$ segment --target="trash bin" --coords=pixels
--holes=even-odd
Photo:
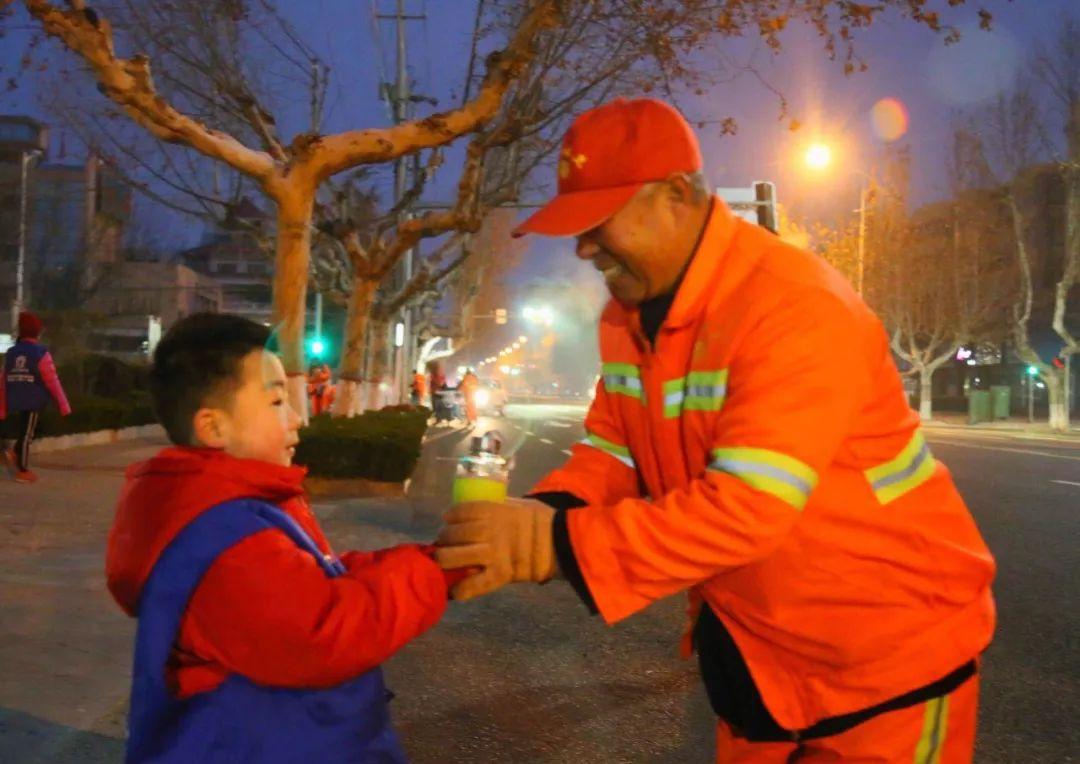
[[[994,420],[999,420],[1008,419],[1010,415],[1011,393],[1011,388],[1006,385],[991,386],[990,390],[992,401],[992,415]]]
[[[968,419],[969,425],[990,421],[992,416],[991,393],[989,390],[972,390],[969,394]]]

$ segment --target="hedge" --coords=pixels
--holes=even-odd
[[[70,398],[72,413],[66,417],[62,417],[55,405],[50,405],[43,411],[39,422],[38,437],[58,436],[143,425],[154,423],[155,419],[148,394],[134,391],[124,400],[85,395],[75,395]]]
[[[418,460],[429,414],[428,409],[392,410],[370,411],[353,418],[332,418],[328,415],[315,416],[302,432],[293,462],[307,466],[311,476],[333,478],[362,478],[375,481],[402,482],[412,474]]]

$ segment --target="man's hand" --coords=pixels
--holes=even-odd
[[[436,559],[444,569],[482,567],[483,571],[456,584],[450,592],[455,599],[466,600],[491,592],[510,582],[542,582],[554,577],[556,569],[552,539],[552,521],[555,510],[539,501],[528,499],[509,499],[504,502],[470,502],[454,506],[444,516],[445,525],[437,539]]]

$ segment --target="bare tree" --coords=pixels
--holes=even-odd
[[[1080,352],[1080,332],[1067,325],[1070,314],[1070,295],[1080,284],[1080,17],[1064,17],[1054,45],[1037,56],[1034,69],[1037,79],[1042,82],[1048,92],[1050,110],[1062,126],[1064,150],[1057,163],[1064,191],[1064,203],[1061,277],[1055,285],[1052,327],[1065,345],[1058,355],[1063,361],[1061,401],[1056,417],[1058,429],[1068,430],[1072,395],[1071,386],[1071,358]],[[1074,304],[1071,308],[1076,320],[1080,307]],[[1056,415],[1051,411],[1052,424]]]
[[[150,59],[142,52],[127,59],[116,55],[112,26],[106,17],[87,7],[82,0],[69,0],[66,10],[44,0],[24,0],[27,9],[49,34],[58,38],[89,65],[104,94],[124,109],[129,117],[162,141],[185,144],[253,179],[277,205],[277,237],[274,302],[284,363],[290,375],[290,399],[297,409],[306,413],[303,341],[304,307],[308,276],[312,220],[318,186],[328,178],[351,167],[388,162],[404,155],[446,144],[487,124],[498,112],[507,90],[534,54],[535,39],[543,29],[557,23],[556,0],[539,1],[522,20],[505,50],[489,56],[487,72],[475,98],[461,107],[386,129],[357,130],[326,136],[313,132],[300,133],[287,146],[278,136],[268,114],[252,102],[246,116],[260,140],[260,148],[252,148],[233,135],[208,126],[206,122],[182,112],[159,95],[150,71]],[[435,213],[401,224],[402,239],[429,228],[441,226],[448,230],[454,221],[445,213]]]
[[[457,197],[444,208],[412,216],[400,202],[392,211],[393,226],[374,239],[361,258],[351,257],[353,272],[370,273],[367,284],[390,273],[398,259],[424,238],[476,231],[485,208],[527,190],[528,171],[554,148],[563,123],[579,108],[623,89],[674,95],[677,88],[704,89],[732,71],[704,64],[717,37],[759,34],[772,48],[779,48],[779,33],[793,20],[804,20],[818,30],[829,55],[843,58],[846,71],[863,67],[853,48],[856,32],[890,9],[951,39],[956,36],[922,0],[886,0],[872,5],[841,0],[813,0],[787,5],[768,0],[719,4],[712,0],[528,0],[479,6],[476,50],[491,48],[478,84],[472,60],[460,106],[392,127],[322,135],[317,124],[286,142],[278,133],[270,104],[259,102],[260,90],[244,78],[209,77],[211,88],[201,92],[185,91],[184,28],[168,29],[170,64],[163,66],[155,53],[141,52],[124,59],[115,52],[115,40],[127,46],[126,28],[134,29],[156,10],[169,10],[174,4],[119,2],[99,13],[80,0],[67,0],[66,9],[45,0],[23,0],[31,16],[87,64],[103,93],[137,124],[162,141],[183,145],[230,167],[262,190],[277,205],[274,306],[293,404],[304,411],[302,332],[318,187],[335,174],[360,165],[381,164],[446,145],[472,133],[461,171]],[[220,0],[194,5],[207,13],[248,14],[248,3]],[[231,43],[232,26],[202,25],[202,38]],[[423,292],[424,268],[389,304]],[[235,71],[242,62],[226,55],[210,62],[211,73]],[[503,150],[509,160],[488,165],[487,158]],[[160,72],[158,84],[150,75],[152,55]],[[212,49],[242,51],[243,45],[223,44]],[[114,35],[109,15],[117,19],[119,36]],[[429,156],[424,165],[434,168],[439,163]],[[353,301],[360,310],[364,294]]]
[[[1047,170],[1072,166],[1067,160],[1046,164],[1048,140],[1035,81],[1025,81],[1003,93],[970,121],[968,169],[976,183],[990,183],[998,190],[1010,225],[1018,280],[1012,310],[1011,337],[1016,353],[1023,362],[1035,368],[1046,385],[1049,397],[1049,425],[1056,430],[1068,430],[1067,389],[1066,371],[1038,354],[1031,340],[1037,323],[1045,317],[1067,344],[1062,354],[1067,358],[1077,351],[1075,335],[1065,329],[1069,293],[1077,282],[1078,266],[1075,235],[1070,243],[1068,232],[1061,260],[1061,273],[1050,297],[1043,287],[1056,258],[1041,241],[1035,242],[1032,236],[1037,227],[1043,230],[1053,220],[1051,206],[1045,197],[1047,181],[1054,174]],[[1067,211],[1063,218],[1067,228],[1070,216]]]

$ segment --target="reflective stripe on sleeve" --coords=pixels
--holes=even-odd
[[[730,447],[713,449],[713,462],[708,468],[731,474],[757,490],[767,493],[783,501],[799,511],[803,508],[818,481],[817,473],[799,460],[779,452],[757,448]]]
[[[590,446],[606,453],[614,457],[627,466],[632,469],[636,469],[636,464],[631,455],[629,448],[625,446],[621,446],[589,432],[580,443]]]
[[[865,475],[879,501],[883,505],[895,500],[926,482],[935,472],[935,462],[921,432],[917,430],[910,440],[897,457],[890,461],[865,471]]]
[[[639,368],[631,364],[623,363],[603,363],[602,368],[602,373],[605,391],[610,394],[621,394],[644,401],[643,387]]]

